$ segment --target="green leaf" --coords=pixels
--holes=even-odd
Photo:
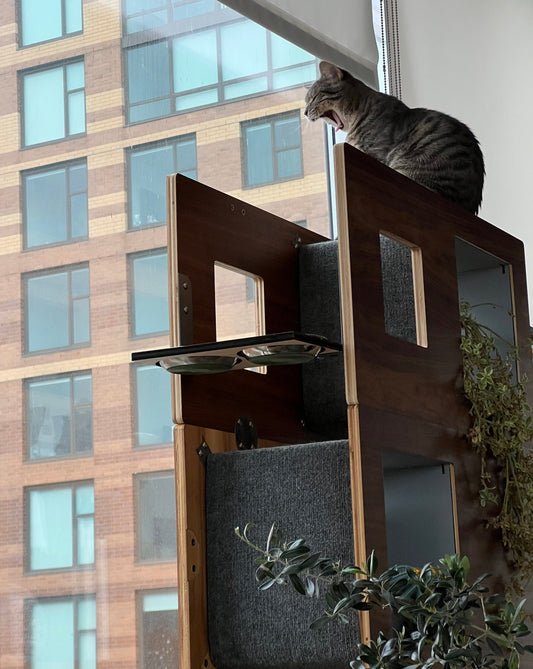
[[[289,575],[289,579],[291,583],[294,588],[299,594],[306,595],[306,591],[305,587],[303,583],[297,574],[291,573]]]

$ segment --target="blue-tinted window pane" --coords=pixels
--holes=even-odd
[[[90,324],[89,301],[87,297],[82,299],[78,299],[73,302],[73,344],[80,344],[89,342],[90,338]]]
[[[301,153],[300,148],[283,151],[277,154],[277,161],[278,177],[281,179],[293,177],[301,175]]]
[[[71,193],[83,192],[87,191],[87,167],[85,163],[77,165],[73,165],[69,167],[69,189]]]
[[[21,0],[22,40],[22,45],[27,45],[56,38],[62,36],[61,0],[48,0],[44,3],[43,0]],[[78,0],[78,4],[81,4],[81,0]]]
[[[272,76],[274,89],[278,89],[282,88],[295,86],[311,82],[316,78],[316,65],[314,63],[307,65],[305,65],[287,70],[283,70],[278,72],[274,72]]]
[[[216,88],[208,90],[179,96],[176,100],[176,111],[183,111],[189,109],[209,105],[216,104],[218,100],[218,92]]]
[[[71,669],[75,666],[74,649],[74,603],[70,601],[55,601],[44,603],[36,603],[32,606],[31,621],[31,669]]]
[[[300,128],[300,122],[299,117],[293,117],[275,121],[274,128],[275,147],[277,150],[295,147],[300,145],[301,141]]]
[[[72,238],[86,237],[88,232],[87,217],[88,206],[86,193],[81,193],[72,196],[70,199],[71,233]]]
[[[66,27],[66,32],[69,33],[77,32],[82,30],[82,11],[81,0],[66,0],[66,13],[65,17]]]
[[[216,84],[218,79],[217,62],[216,30],[205,30],[200,32],[187,35],[177,38],[173,42],[174,92],[181,92],[200,87]]]
[[[85,565],[94,564],[95,559],[94,544],[94,516],[84,516],[77,519],[77,559],[78,565]]]
[[[168,297],[167,254],[161,254],[134,258],[133,267],[134,335],[142,335],[168,331],[169,326],[168,315]]]
[[[176,21],[196,16],[216,10],[216,5],[215,0],[198,0],[200,1],[189,3],[181,4],[178,2],[174,3],[173,12],[173,20]]]
[[[162,146],[149,149],[133,151],[130,155],[130,165],[131,177],[130,185],[132,228],[166,221],[166,176],[175,172],[174,157],[174,150],[172,146]]]
[[[168,45],[167,41],[163,41],[128,50],[128,93],[130,103],[147,101],[157,98],[168,96],[170,92]]]
[[[42,71],[24,75],[24,122],[25,144],[30,145],[65,138],[65,107],[63,73],[63,67]]]
[[[314,60],[314,56],[297,46],[291,43],[274,33],[271,33],[272,65],[274,69],[296,65],[310,60]]]
[[[127,15],[131,14],[156,9],[164,5],[165,5],[166,0],[126,0],[125,7]]]
[[[178,596],[176,591],[168,591],[166,592],[160,592],[145,594],[143,596],[143,612],[178,610]]]
[[[79,669],[96,669],[97,666],[96,661],[96,635],[94,631],[80,632],[79,639],[79,652],[80,656],[78,665]]]
[[[76,514],[90,514],[94,513],[94,486],[90,483],[85,485],[81,485],[76,488],[75,502]]]
[[[67,104],[68,119],[69,135],[79,134],[85,132],[85,95],[84,91],[78,91],[68,95],[68,106]]]
[[[247,127],[245,137],[246,145],[247,167],[248,185],[255,185],[270,182],[274,179],[272,160],[272,149],[271,122]]]
[[[70,345],[69,333],[68,273],[64,272],[30,278],[27,282],[27,323],[28,351],[36,351],[62,347]]]
[[[136,387],[137,391],[137,424],[138,428],[137,441],[139,446],[148,446],[156,444],[172,443],[171,395],[170,376],[163,370],[155,366],[141,367],[136,369],[137,379]]]
[[[169,115],[171,110],[171,102],[169,98],[147,103],[146,103],[131,107],[130,106],[129,117],[130,122],[134,123],[164,116]]]
[[[66,67],[67,91],[75,91],[73,90],[84,88],[84,61],[77,61],[77,62],[68,64]]]
[[[59,169],[48,172],[30,175],[25,178],[26,230],[26,241],[27,247],[37,246],[66,241],[68,237],[67,220],[67,194],[66,173],[64,169]]]
[[[196,170],[197,163],[196,144],[195,139],[184,141],[179,141],[177,147],[177,163],[176,170],[183,173],[185,171]]]
[[[139,516],[137,520],[138,534],[138,558],[142,560],[171,560],[176,558],[176,531],[175,498],[175,486],[173,473],[165,476],[142,477],[138,486],[139,499],[137,505]]]
[[[72,567],[73,563],[72,542],[72,492],[70,488],[60,488],[45,490],[30,490],[30,566],[32,570]]]
[[[94,599],[85,599],[78,602],[78,630],[82,631],[85,630],[92,630],[96,629],[96,608]]]
[[[256,75],[268,70],[266,36],[266,30],[257,24],[247,21],[226,25],[221,28],[221,43],[222,75],[224,81],[242,77]]]
[[[259,93],[268,89],[268,82],[267,77],[257,77],[232,84],[224,85],[224,98],[227,100]]]
[[[72,285],[71,289],[73,298],[83,297],[89,295],[89,271],[87,267],[86,267],[71,271],[71,281]]]
[[[29,454],[31,459],[57,456],[71,451],[70,437],[71,403],[70,404],[71,386],[70,378],[31,382],[28,388],[29,428]]]
[[[131,18],[127,20],[127,33],[130,34],[146,30],[156,29],[167,23],[168,13],[166,9],[158,12],[153,12],[147,13]]]
[[[90,375],[80,376],[74,377],[73,386],[73,398],[75,404],[89,403],[92,402],[92,380]]]

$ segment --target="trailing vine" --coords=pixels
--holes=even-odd
[[[508,355],[502,356],[498,351],[495,344],[496,333],[479,323],[472,314],[471,306],[462,302],[460,310],[462,328],[461,347],[463,355],[464,381],[464,392],[470,404],[471,425],[466,437],[481,459],[481,473],[480,502],[482,507],[496,505],[497,512],[488,522],[500,531],[503,545],[509,552],[516,573],[512,586],[521,593],[533,576],[533,453],[525,444],[533,439],[533,428],[530,408],[527,403],[525,387],[526,377],[515,380],[517,351],[514,347]],[[496,466],[487,466],[490,461]]]

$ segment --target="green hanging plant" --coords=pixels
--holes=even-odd
[[[466,437],[481,459],[481,473],[480,502],[482,507],[495,506],[495,513],[488,522],[500,531],[503,545],[509,552],[516,576],[513,580],[513,587],[521,593],[533,576],[533,453],[524,445],[533,438],[533,428],[530,408],[527,403],[524,377],[515,381],[517,350],[513,347],[505,358],[498,351],[495,344],[496,333],[476,321],[469,303],[460,303],[460,315],[462,328],[461,349],[463,354],[464,392],[470,404],[471,425]]]

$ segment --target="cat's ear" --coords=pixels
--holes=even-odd
[[[321,61],[319,64],[319,70],[321,75],[326,78],[338,79],[339,80],[343,78],[344,74],[343,70],[332,64],[326,61]]]

